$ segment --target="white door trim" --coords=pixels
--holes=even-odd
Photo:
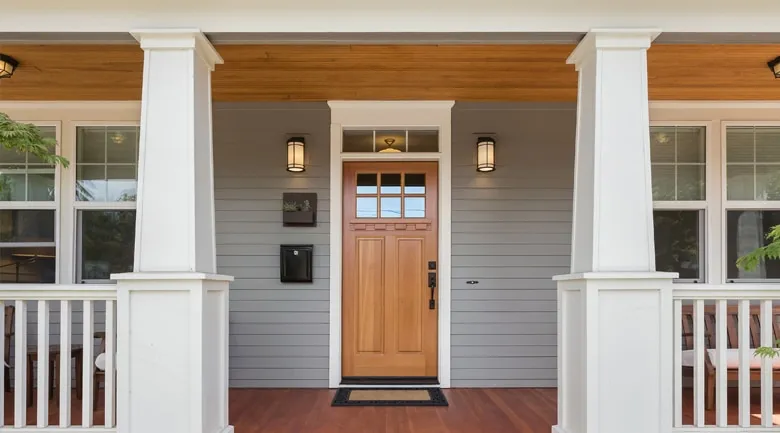
[[[342,349],[341,338],[342,232],[343,162],[352,160],[403,161],[422,160],[439,162],[439,256],[438,353],[439,381],[442,388],[449,388],[451,379],[451,218],[451,166],[452,162],[451,143],[451,111],[455,101],[328,101],[331,111],[330,168],[330,320],[329,347],[329,388],[339,388],[342,379],[341,368]],[[376,128],[435,127],[439,129],[440,148],[438,153],[409,153],[391,154],[390,158],[373,153],[364,154],[342,153],[342,131],[344,127],[355,128]]]

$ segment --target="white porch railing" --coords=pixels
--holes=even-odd
[[[780,372],[780,358],[773,359],[756,357],[753,352],[756,346],[774,346],[775,332],[779,329],[777,308],[780,304],[780,285],[750,284],[709,285],[705,284],[675,284],[673,292],[674,336],[674,432],[780,432],[780,416],[776,424],[773,418],[774,371]],[[751,394],[757,383],[760,387],[760,410],[751,411]],[[691,398],[687,388],[690,382],[683,384],[688,377],[692,378],[692,411],[688,411],[685,399]],[[728,396],[729,381],[737,384],[737,399],[730,402]],[[729,417],[729,404],[737,409]],[[708,401],[711,406],[714,399],[714,412],[707,407]]]
[[[13,372],[13,402],[6,406],[5,375],[0,373],[0,432],[80,432],[99,433],[116,431],[116,382],[115,373],[116,351],[116,304],[117,294],[115,285],[57,285],[5,284],[0,287],[0,335],[13,339],[12,358],[6,355],[6,344],[0,344],[0,359],[8,359]],[[102,348],[105,354],[103,426],[94,426],[93,392],[97,391],[93,382],[96,352]],[[81,387],[80,423],[74,426],[71,417],[72,411],[79,412],[71,393],[74,375],[82,380],[75,387]],[[13,407],[13,422],[6,423],[6,407]],[[56,386],[58,395],[51,396],[55,401],[50,402],[49,385]],[[37,383],[35,395],[37,403],[30,401],[34,378]],[[6,314],[14,314],[13,321],[7,320]],[[82,371],[73,371],[80,361]],[[50,374],[59,379],[50,384]],[[28,409],[34,420],[28,419]],[[76,359],[77,365],[72,365],[72,358]],[[33,365],[37,367],[32,371],[27,370]],[[5,326],[12,326],[11,333]]]

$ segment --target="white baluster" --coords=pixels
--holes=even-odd
[[[105,350],[105,380],[104,384],[105,402],[105,428],[114,428],[115,406],[116,395],[115,388],[115,358],[116,342],[115,301],[108,300],[106,303]]]
[[[682,393],[682,307],[682,300],[674,300],[673,321],[674,367],[674,420],[673,427],[682,427],[682,408],[683,404]]]
[[[724,427],[728,425],[728,405],[727,392],[728,388],[727,375],[727,323],[728,317],[726,300],[718,300],[716,310],[716,395],[716,411],[717,415],[716,422],[717,426]]]
[[[739,382],[739,401],[738,406],[739,416],[739,425],[743,427],[750,427],[750,358],[752,355],[752,350],[750,347],[750,323],[751,317],[749,300],[740,300],[738,306],[738,340],[739,348],[738,352],[739,362],[739,368],[738,372]]]
[[[27,306],[26,301],[15,301],[15,348],[14,391],[15,402],[14,407],[14,427],[19,428],[26,426],[27,422],[26,416],[27,412],[27,391],[26,389],[27,379]]]
[[[773,427],[773,379],[772,358],[763,357],[761,367],[761,413],[762,423],[764,427]],[[774,347],[773,336],[773,302],[770,300],[762,300],[760,304],[760,334],[761,346],[768,347]]]
[[[83,427],[91,427],[93,423],[93,406],[92,392],[94,359],[93,353],[94,343],[94,309],[93,302],[86,299],[83,303],[83,337],[82,394],[82,423]]]
[[[704,358],[706,351],[704,344],[704,336],[705,332],[704,325],[704,300],[695,300],[694,303],[694,395],[694,425],[701,427],[705,425],[705,409],[704,402],[705,398],[704,385]]]
[[[60,427],[70,427],[71,423],[71,390],[72,386],[71,369],[71,353],[72,335],[71,324],[72,319],[71,312],[72,310],[70,301],[61,301],[60,306],[60,348],[59,383],[59,413],[60,419],[59,423]]]
[[[49,377],[48,373],[49,365],[49,309],[48,302],[44,300],[38,300],[38,321],[37,325],[38,333],[37,362],[37,427],[42,428],[48,426],[48,408],[49,386]]]

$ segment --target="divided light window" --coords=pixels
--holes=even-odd
[[[743,255],[752,251],[756,248],[767,244],[766,235],[773,226],[780,224],[780,126],[726,126],[726,155],[725,160],[726,182],[726,276],[728,281],[741,280],[763,280],[780,278],[780,261],[774,260],[763,262],[753,271],[743,271],[735,266],[736,260]]]
[[[342,148],[343,152],[376,153],[435,152],[439,152],[439,130],[416,129],[400,130],[367,130],[345,129],[343,133],[343,143]]]
[[[701,126],[652,126],[650,130],[650,138],[652,173],[652,191],[654,202],[654,218],[656,269],[663,272],[677,272],[681,281],[703,281],[704,247],[704,227],[706,203],[706,128]]]
[[[56,242],[55,238],[56,198],[56,167],[42,161],[35,156],[6,149],[0,143],[0,283],[54,283],[56,279]],[[44,136],[56,139],[57,131],[55,126],[39,126]]]
[[[112,273],[129,272],[133,269],[138,157],[139,131],[137,126],[77,126],[76,157],[76,200],[75,205],[77,213],[77,281],[84,283],[106,282]]]

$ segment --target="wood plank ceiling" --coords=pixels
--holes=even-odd
[[[492,101],[576,101],[577,73],[564,61],[574,47],[570,45],[218,45],[226,64],[218,66],[213,78],[213,92],[215,101],[423,100]],[[18,59],[22,64],[13,78],[0,82],[0,100],[140,100],[143,54],[136,45],[0,45],[0,51]],[[656,45],[650,49],[648,57],[651,100],[780,100],[780,80],[774,80],[765,62],[780,54],[780,45]]]

